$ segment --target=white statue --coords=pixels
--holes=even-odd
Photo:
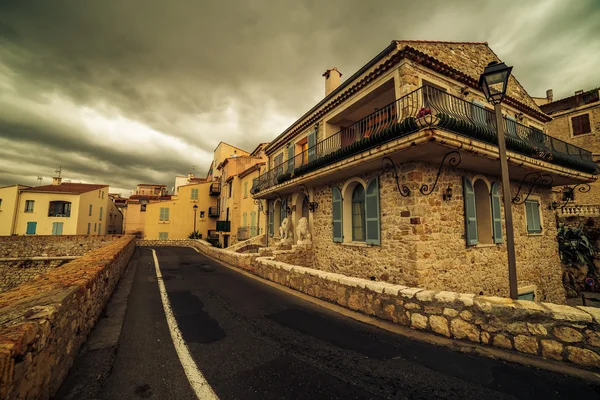
[[[298,225],[296,229],[297,240],[297,244],[300,245],[305,245],[312,244],[311,237],[311,235],[308,230],[308,221],[306,217],[302,217],[298,222]]]
[[[281,242],[286,242],[291,241],[293,240],[291,223],[286,216],[282,222],[280,228],[280,236]]]

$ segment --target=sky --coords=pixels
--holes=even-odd
[[[211,162],[213,151],[221,140],[252,152],[259,142],[269,142],[324,97],[324,70],[336,66],[347,78],[396,39],[459,41],[486,41],[505,63],[514,66],[513,73],[531,95],[543,97],[548,88],[553,88],[555,99],[600,86],[600,0],[442,0],[438,1],[370,0],[254,0],[250,1],[154,0],[0,0],[0,186],[18,183],[27,185],[50,184],[57,168],[62,167],[62,178],[76,182],[109,184],[112,191],[128,196],[138,183],[158,183],[173,187],[175,176],[193,172],[204,177]]]

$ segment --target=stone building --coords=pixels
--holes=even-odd
[[[600,90],[596,88],[585,92],[581,90],[569,97],[552,101],[551,97],[546,104],[541,105],[541,109],[553,119],[547,123],[548,134],[574,145],[571,151],[577,151],[578,147],[583,147],[592,152],[594,161],[600,165]],[[570,215],[600,215],[600,182],[596,181],[590,185],[592,190],[587,191],[586,185],[581,185],[573,191],[573,187],[562,188],[560,198],[557,199],[559,204],[569,206],[558,211]]]
[[[312,240],[312,256],[305,257],[310,266],[347,275],[426,288],[502,296],[508,296],[507,256],[495,121],[493,107],[487,103],[478,85],[479,76],[488,62],[500,60],[486,43],[414,41],[395,41],[342,83],[341,74],[335,67],[325,72],[326,96],[265,147],[269,169],[253,181],[252,194],[268,203],[269,235],[277,239],[281,232],[298,240],[297,233]],[[522,298],[561,303],[565,298],[552,208],[552,186],[571,185],[594,181],[597,168],[589,151],[578,148],[576,153],[569,151],[565,142],[544,134],[545,123],[551,121],[515,78],[511,76],[503,108],[512,192],[519,291]],[[295,228],[308,221],[309,237]],[[280,229],[285,219],[289,229]]]
[[[104,184],[90,184],[67,182],[63,182],[60,177],[54,177],[51,185],[29,187],[18,185],[0,188],[0,236],[19,235],[106,235],[108,231],[108,218],[110,207],[112,203],[108,195],[109,186]]]

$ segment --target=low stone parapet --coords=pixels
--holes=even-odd
[[[73,363],[79,349],[96,322],[134,251],[134,236],[125,236],[106,241],[106,245],[91,251],[83,256],[0,295],[0,399],[48,399],[56,393]]]

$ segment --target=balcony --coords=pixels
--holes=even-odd
[[[495,113],[483,107],[429,86],[424,86],[418,89],[363,118],[348,127],[317,143],[306,151],[278,165],[254,179],[251,193],[255,194],[291,179],[296,178],[380,145],[409,135],[426,128],[437,128],[492,145],[497,146],[496,122]],[[526,126],[509,119],[503,118],[507,149],[516,153],[586,173],[595,174],[599,172],[591,152],[547,135],[535,128]]]
[[[208,208],[208,216],[212,218],[218,218],[220,214],[219,207],[217,206],[213,206]]]
[[[559,215],[566,216],[596,216],[600,215],[600,204],[593,204],[591,205],[568,205],[558,210]]]
[[[220,183],[213,183],[210,185],[209,194],[211,196],[216,196],[220,195],[221,191],[221,187]]]
[[[230,232],[230,229],[231,221],[217,221],[216,226],[216,231],[221,232]]]

